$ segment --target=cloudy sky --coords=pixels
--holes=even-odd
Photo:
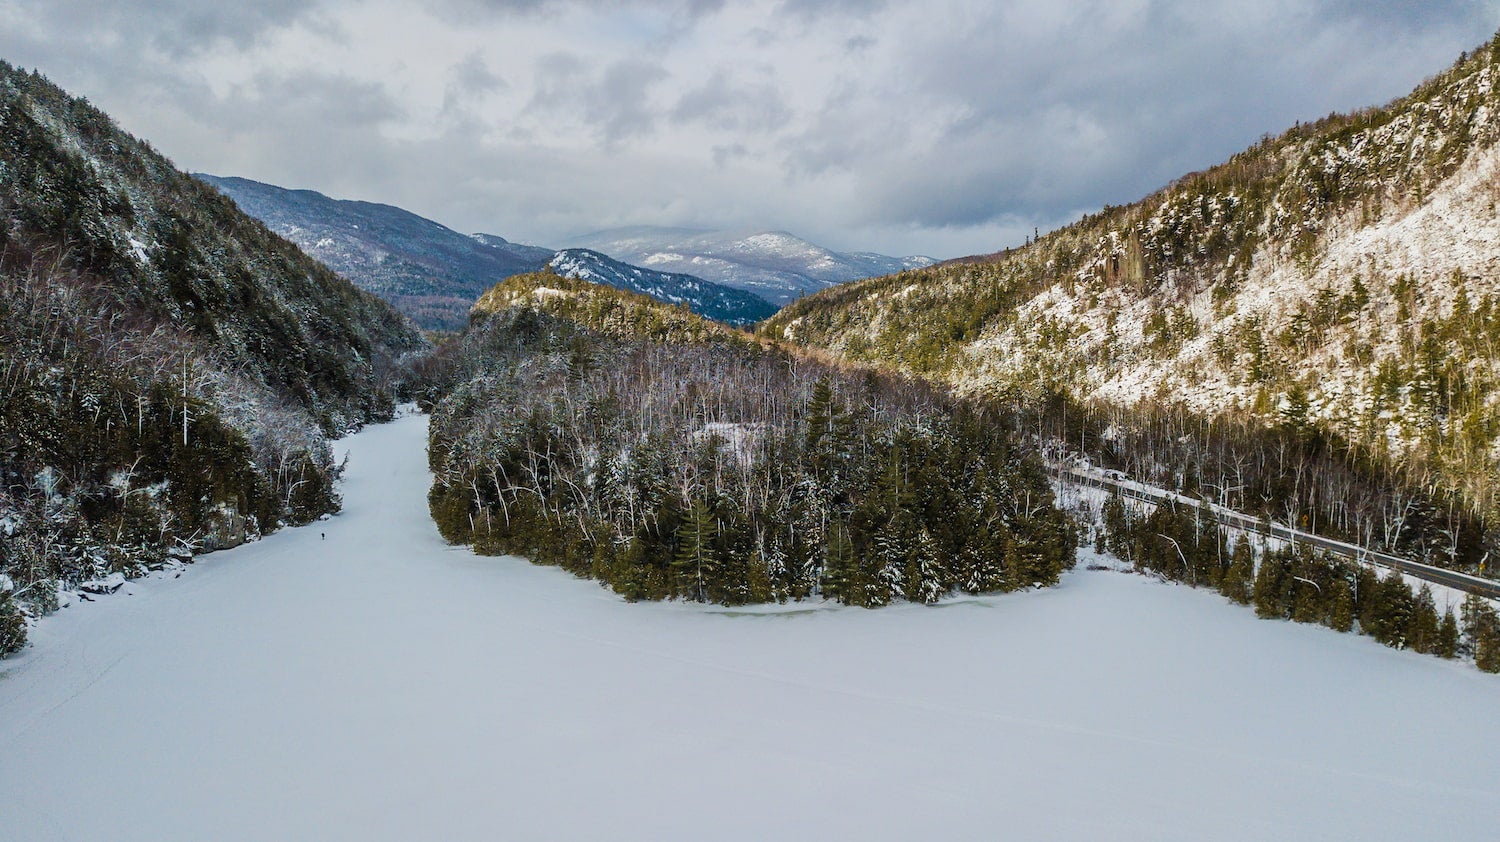
[[[454,227],[552,246],[590,230],[639,224],[788,230],[833,248],[945,257],[999,249],[1107,203],[1126,203],[1303,119],[1391,100],[1491,36],[1500,25],[1498,0],[1051,0],[1045,3],[992,0],[664,0],[431,0],[425,12],[397,0],[0,0],[0,57],[42,73],[100,106],[185,168],[399,205]]]

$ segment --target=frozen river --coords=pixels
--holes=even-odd
[[[443,544],[426,515],[425,417],[409,417],[353,436],[341,516],[202,559],[177,578],[152,577],[43,621],[25,653],[0,664],[0,840],[554,839],[1492,839],[1500,809],[1500,678],[1320,628],[1260,620],[1214,595],[1118,572],[1077,570],[1051,590],[872,611],[809,605],[754,612],[681,604],[627,604],[595,584],[512,558],[481,558]]]

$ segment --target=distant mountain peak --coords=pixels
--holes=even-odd
[[[425,329],[456,330],[467,324],[470,307],[483,291],[509,276],[534,272],[552,264],[558,273],[648,295],[666,302],[681,304],[702,315],[734,325],[746,325],[768,318],[777,308],[757,295],[688,274],[631,266],[597,252],[565,251],[518,243],[491,233],[464,234],[395,206],[331,198],[311,190],[291,190],[242,178],[201,174],[196,177],[222,191],[247,212],[359,286],[384,297]]]
[[[741,326],[758,322],[773,315],[777,308],[755,294],[686,274],[662,272],[617,261],[602,253],[588,249],[577,248],[558,251],[547,266],[559,275],[647,295],[664,303],[684,305],[699,315],[732,325]]]
[[[785,304],[805,294],[815,292],[840,283],[932,265],[935,261],[925,257],[899,258],[870,253],[840,253],[812,243],[784,230],[741,230],[717,231],[704,229],[633,226],[602,231],[576,238],[574,246],[591,249],[621,261],[673,273],[690,274],[714,282],[750,292],[776,304]]]

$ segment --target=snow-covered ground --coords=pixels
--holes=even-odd
[[[1214,595],[1122,573],[1079,569],[1054,590],[871,611],[810,606],[744,611],[677,604],[625,604],[594,584],[511,558],[481,558],[443,545],[426,516],[425,418],[412,417],[353,436],[343,516],[205,558],[177,578],[147,579],[43,621],[23,655],[0,664],[0,838],[21,840],[380,839],[1020,839],[1490,839],[1500,810],[1500,678],[1320,628],[1262,621]]]

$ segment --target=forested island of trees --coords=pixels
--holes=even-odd
[[[464,339],[445,350],[449,393],[432,407],[429,455],[435,478],[430,497],[432,513],[444,537],[488,554],[512,553],[597,579],[630,599],[680,599],[734,604],[822,597],[864,607],[904,600],[931,602],[954,592],[980,593],[1054,584],[1075,559],[1076,534],[1069,518],[1055,507],[1048,479],[1036,452],[1017,443],[1005,417],[915,381],[869,371],[849,371],[760,344],[683,312],[615,291],[578,287],[548,274],[511,279],[479,306]],[[621,314],[651,315],[629,330],[619,328]],[[573,319],[554,316],[548,308],[563,307]]]

